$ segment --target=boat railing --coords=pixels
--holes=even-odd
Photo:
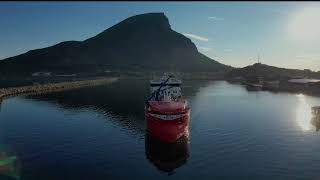
[[[161,83],[158,89],[152,93],[150,97],[148,98],[146,102],[147,104],[148,105],[149,105],[148,101],[152,99],[154,96],[156,99],[157,100],[158,95],[161,90],[161,89],[164,85],[165,84],[170,80],[170,78],[174,77],[171,75],[165,80],[165,81]]]

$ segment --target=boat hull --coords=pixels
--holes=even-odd
[[[163,141],[166,142],[173,142],[177,140],[181,137],[187,134],[188,134],[189,122],[190,111],[189,109],[184,112],[177,115],[175,115],[155,114],[151,112],[146,111],[145,116],[147,128],[148,133],[153,137]],[[173,118],[176,117],[178,118]]]

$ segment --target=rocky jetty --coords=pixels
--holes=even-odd
[[[118,78],[98,78],[98,79],[69,82],[52,83],[39,85],[25,86],[10,88],[4,88],[0,89],[0,99],[7,97],[22,95],[44,94],[48,93],[53,92],[68,90],[82,88],[84,87],[97,86],[111,83],[118,80]]]

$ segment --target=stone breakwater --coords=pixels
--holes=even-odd
[[[86,87],[96,86],[108,84],[118,80],[118,78],[98,78],[100,79],[89,80],[85,80],[69,82],[53,83],[38,85],[25,86],[9,88],[4,88],[0,89],[0,99],[2,98],[21,95],[29,95],[44,94],[52,92],[56,92],[61,91],[75,89]]]

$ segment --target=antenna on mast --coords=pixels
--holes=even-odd
[[[260,55],[258,53],[258,63],[260,63]]]

